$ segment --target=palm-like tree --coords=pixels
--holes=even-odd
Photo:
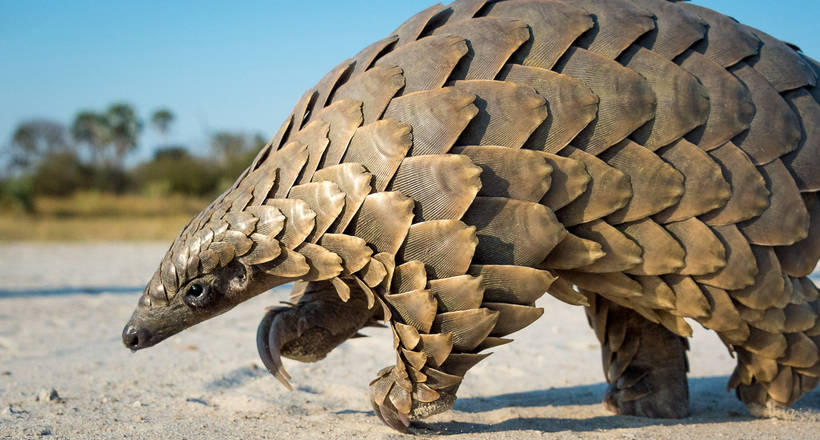
[[[58,122],[44,119],[36,119],[23,122],[14,131],[11,142],[11,167],[24,169],[32,167],[44,156],[66,150],[71,146],[67,134],[66,128]]]
[[[104,116],[107,121],[111,136],[110,140],[113,144],[116,163],[121,164],[126,154],[130,152],[136,148],[138,141],[138,137],[142,127],[142,123],[137,116],[133,107],[125,103],[115,103],[108,108]]]
[[[171,124],[174,122],[175,116],[169,109],[165,108],[161,108],[153,112],[151,119],[151,124],[156,131],[165,137],[169,133]]]
[[[106,149],[110,145],[111,131],[106,118],[99,114],[92,111],[82,111],[76,115],[71,127],[71,134],[75,141],[85,145],[90,149],[94,162],[101,165],[107,162],[106,157]]]

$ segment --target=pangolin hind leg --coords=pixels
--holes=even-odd
[[[815,388],[820,382],[818,375],[818,367],[808,368],[801,368],[780,364],[773,360],[766,360],[742,348],[738,348],[738,365],[730,380],[729,387],[735,387],[738,398],[747,406],[750,413],[759,417],[778,417],[782,411],[797,402],[801,397]],[[765,372],[762,368],[770,371]]]
[[[270,308],[260,323],[257,333],[257,346],[261,359],[268,370],[290,390],[289,376],[282,365],[280,356],[304,362],[315,362],[325,358],[328,353],[348,339],[355,336],[360,329],[368,325],[375,325],[374,316],[374,308],[368,308],[368,302],[364,293],[357,288],[351,288],[349,300],[343,301],[330,281],[308,283],[303,291],[295,295],[296,305]]]
[[[738,398],[745,403],[751,413],[760,417],[776,417],[783,414],[781,410],[792,405],[804,395],[815,388],[820,381],[820,322],[818,315],[820,303],[817,299],[817,289],[809,278],[789,278],[792,289],[788,290],[791,302],[783,308],[760,313],[760,318],[745,308],[743,315],[748,322],[749,331],[740,334],[749,336],[734,345],[737,354],[738,364],[729,381],[729,388],[735,388]],[[725,333],[720,335],[726,341],[738,335]]]
[[[671,332],[661,325],[651,322],[633,310],[620,306],[597,295],[590,295],[590,306],[586,310],[589,322],[601,342],[604,373],[609,384],[603,403],[608,409],[617,414],[661,418],[681,418],[689,415],[689,399],[687,379],[688,364],[686,354],[688,343],[686,339]]]

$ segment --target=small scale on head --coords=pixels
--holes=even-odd
[[[131,318],[123,330],[123,342],[129,349],[136,350],[152,346],[185,329],[228,310],[253,296],[290,280],[264,272],[272,264],[283,253],[277,237],[284,228],[285,218],[277,208],[256,203],[242,195],[253,194],[253,189],[248,181],[254,176],[252,172],[239,186],[227,191],[188,223],[174,242],[149,282]]]

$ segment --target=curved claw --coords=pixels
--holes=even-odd
[[[405,433],[410,425],[410,421],[409,416],[398,411],[388,396],[395,383],[390,374],[392,367],[388,367],[379,372],[379,376],[370,383],[370,388],[369,399],[375,414],[387,425],[400,432]]]
[[[285,370],[281,360],[280,350],[283,345],[289,341],[283,341],[283,334],[285,331],[285,324],[283,320],[279,318],[273,320],[268,337],[268,342],[275,369],[271,371],[276,378],[287,388],[292,391],[293,389],[288,380],[292,378]]]
[[[371,404],[376,415],[388,426],[402,433],[407,433],[407,429],[410,425],[410,420],[408,416],[399,412],[388,400],[385,400],[384,404],[377,404],[371,397]]]
[[[280,349],[286,342],[282,340],[282,334],[285,330],[283,321],[278,314],[288,309],[285,308],[275,308],[268,311],[258,326],[257,335],[257,349],[263,363],[270,373],[280,381],[288,390],[293,391],[293,388],[288,381],[291,377],[285,370],[281,360]]]

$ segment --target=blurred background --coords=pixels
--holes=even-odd
[[[173,238],[183,224],[233,181],[278,127],[302,93],[339,62],[395,29],[403,20],[434,2],[427,0],[326,2],[244,2],[240,4],[211,1],[183,2],[1,1],[0,6],[0,131],[0,241],[164,240]],[[801,47],[807,55],[820,58],[820,43],[816,35],[817,3],[800,0],[772,1],[704,0],[694,2],[718,10]]]

